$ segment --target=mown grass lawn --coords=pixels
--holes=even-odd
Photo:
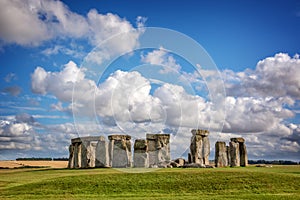
[[[66,169],[56,170],[52,169],[0,170],[0,199],[300,199],[300,166],[275,166],[271,168],[259,168],[255,167],[239,168],[192,169],[161,169],[153,172],[143,173],[126,173],[112,169],[100,169],[70,170]]]

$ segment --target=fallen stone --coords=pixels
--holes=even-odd
[[[196,163],[190,163],[186,164],[182,167],[185,168],[206,168],[206,166],[202,164]]]
[[[182,166],[187,162],[182,158],[178,158],[173,161],[179,165],[177,166]]]

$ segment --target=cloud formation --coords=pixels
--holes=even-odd
[[[8,86],[10,87],[5,87],[3,90],[4,93],[7,93],[13,96],[17,96],[21,93],[22,89],[18,86]]]
[[[266,97],[270,96],[273,97],[285,97],[288,104],[292,104],[294,100],[300,100],[300,62],[299,55],[296,54],[294,57],[290,57],[288,54],[282,53],[278,53],[273,57],[269,57],[262,60],[258,62],[255,70],[245,70],[244,72],[236,73],[228,70],[224,77],[228,80],[226,87],[227,87],[227,95],[239,96],[243,96]]]
[[[91,45],[95,46],[112,35],[122,32],[128,32],[135,29],[127,20],[123,19],[116,15],[110,13],[106,14],[100,14],[97,10],[92,9],[84,16],[71,11],[62,1],[42,0],[38,0],[34,1],[30,0],[19,1],[13,0],[4,0],[0,2],[0,39],[5,44],[13,43],[15,44],[29,46],[36,46],[48,40],[59,38],[81,38],[88,39]],[[125,46],[136,42],[136,38],[140,34],[137,32],[132,34],[132,37],[128,37],[130,40]],[[137,26],[142,28],[145,19],[141,17],[137,17]]]
[[[39,66],[32,75],[32,86],[33,92],[41,94],[52,94],[61,102],[70,103],[69,108],[73,106],[73,112],[85,116],[92,116],[96,114],[105,133],[122,131],[129,132],[133,135],[143,133],[148,130],[156,132],[165,131],[175,134],[180,141],[174,140],[174,144],[188,143],[190,138],[190,129],[196,127],[212,129],[212,142],[219,140],[227,140],[231,137],[241,136],[246,138],[252,157],[259,158],[266,155],[270,155],[274,158],[283,151],[294,154],[300,151],[299,138],[299,125],[286,123],[288,119],[295,117],[293,106],[298,100],[298,94],[294,89],[298,84],[298,79],[292,78],[297,75],[299,66],[299,59],[296,55],[293,59],[286,54],[277,54],[273,57],[267,58],[259,62],[256,69],[235,73],[228,70],[221,73],[226,76],[225,83],[228,95],[225,99],[226,115],[222,134],[214,132],[217,123],[221,120],[220,113],[216,111],[210,101],[195,94],[187,93],[184,87],[171,83],[164,83],[154,89],[152,87],[151,81],[146,78],[136,71],[129,72],[118,70],[114,72],[105,80],[98,85],[85,77],[86,70],[80,70],[72,60],[59,72],[48,72]],[[193,73],[183,73],[186,80],[193,82],[202,81],[200,76]],[[157,65],[169,61],[168,56],[161,57],[160,50],[156,50],[158,58],[153,59]],[[68,110],[59,102],[51,107],[64,112]],[[274,80],[278,81],[274,85],[278,90],[269,90],[267,94],[263,91],[270,86]],[[71,103],[73,84],[78,85],[74,92],[75,100]],[[53,82],[60,83],[58,88],[55,83],[52,87]],[[287,69],[293,73],[284,73]],[[213,78],[214,74],[208,75]],[[80,129],[83,133],[85,129]],[[271,155],[268,151],[273,151]],[[288,76],[294,76],[289,79]]]
[[[157,50],[154,50],[150,52],[145,55],[141,55],[141,58],[142,62],[151,64],[152,65],[158,65],[164,68],[159,71],[162,74],[170,73],[172,72],[177,73],[180,71],[181,67],[176,61],[173,56],[168,53],[163,47],[161,47]]]

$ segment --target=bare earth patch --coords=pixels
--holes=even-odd
[[[68,161],[20,161],[12,160],[10,161],[0,161],[0,168],[12,168],[29,167],[42,167],[59,168],[66,168],[68,164]]]

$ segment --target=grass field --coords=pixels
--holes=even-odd
[[[16,168],[33,167],[40,167],[57,168],[66,168],[68,164],[68,161],[32,161],[28,160],[22,161],[24,160],[15,161],[17,160],[3,161],[1,159],[0,164],[0,168]]]
[[[274,166],[270,168],[261,167],[233,168],[197,169],[161,169],[153,172],[145,173],[126,173],[112,169],[83,169],[79,170],[59,169],[4,169],[0,170],[0,199],[300,199],[300,166]]]

